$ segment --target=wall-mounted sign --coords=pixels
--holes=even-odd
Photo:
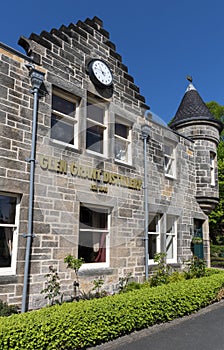
[[[129,188],[139,190],[142,188],[142,180],[137,178],[130,177],[107,171],[100,169],[84,166],[76,162],[72,162],[69,164],[64,160],[60,159],[60,160],[49,156],[41,155],[39,158],[39,164],[42,169],[51,171],[56,172],[60,174],[65,174],[70,173],[73,177],[77,177],[90,180],[97,181],[102,182],[100,183],[115,185]]]

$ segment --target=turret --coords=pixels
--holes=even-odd
[[[215,119],[193,85],[191,79],[184,96],[176,113],[170,125],[172,129],[185,136],[191,138],[194,142],[195,147],[196,197],[198,202],[202,210],[207,214],[217,206],[219,198],[218,185],[217,160],[217,148],[219,141],[219,137],[223,127],[222,123]]]

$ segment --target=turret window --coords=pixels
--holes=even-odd
[[[216,154],[214,152],[210,152],[210,166],[211,186],[215,186],[215,166]]]

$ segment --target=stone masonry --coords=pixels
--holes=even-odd
[[[149,212],[159,214],[161,218],[161,250],[165,248],[165,222],[166,214],[177,217],[176,256],[173,266],[182,268],[185,261],[192,257],[191,241],[195,218],[207,224],[207,204],[215,205],[218,200],[217,171],[215,188],[210,187],[210,171],[203,168],[203,164],[207,164],[209,155],[204,149],[209,149],[215,153],[219,135],[216,125],[183,125],[180,130],[175,131],[156,122],[148,112],[149,108],[134,81],[110,37],[99,18],[95,17],[46,32],[42,31],[40,35],[32,33],[29,38],[20,37],[19,42],[26,52],[28,58],[4,47],[0,47],[0,74],[1,78],[0,97],[0,192],[20,195],[20,206],[16,270],[14,274],[0,274],[0,298],[10,304],[21,305],[26,239],[23,234],[27,232],[30,164],[25,160],[30,157],[33,107],[33,97],[27,64],[31,62],[37,69],[45,73],[45,77],[38,108],[35,179],[33,238],[30,262],[28,298],[28,309],[34,309],[44,306],[46,301],[40,292],[45,287],[46,275],[49,271],[49,266],[56,268],[60,277],[61,288],[65,298],[69,298],[73,293],[74,272],[66,268],[64,258],[70,254],[78,257],[78,250],[80,219],[80,204],[107,208],[110,214],[109,242],[108,265],[80,269],[80,289],[87,291],[93,287],[93,280],[101,277],[108,292],[117,291],[119,278],[131,273],[135,281],[143,281],[145,276],[144,235],[144,192],[143,141],[141,135],[141,126],[146,123],[150,128],[150,135],[147,143],[148,187]],[[78,126],[78,148],[65,146],[51,139],[52,94],[56,88],[77,98],[79,115]],[[108,117],[107,130],[107,155],[97,155],[86,150],[87,101],[90,97],[106,107]],[[114,156],[114,146],[115,122],[118,115],[128,121],[132,129],[131,146],[131,164],[119,163]],[[105,61],[111,69],[114,78],[113,87],[102,89],[93,84],[87,72],[87,64],[93,58],[99,58]],[[165,176],[164,169],[165,146],[168,141],[175,147],[176,174],[173,178]],[[204,255],[209,264],[209,238],[206,230]],[[202,128],[208,136],[206,140],[200,137]],[[93,169],[98,177],[97,182],[89,172]]]

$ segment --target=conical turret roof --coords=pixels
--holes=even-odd
[[[200,120],[204,120],[216,122],[219,124],[217,120],[215,119],[202,99],[198,92],[194,86],[191,82],[188,86],[184,95],[177,111],[172,121],[169,126],[173,129],[175,129],[182,125],[186,122],[192,121],[196,121],[199,122]]]

